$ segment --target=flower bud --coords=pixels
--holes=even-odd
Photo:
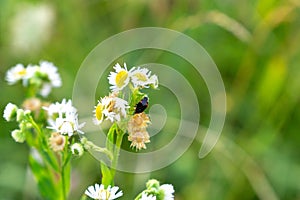
[[[17,111],[16,120],[17,122],[21,122],[24,118],[25,117],[24,112],[24,110],[22,109],[18,109]]]
[[[17,129],[11,132],[12,139],[13,138],[16,142],[23,143],[25,140],[25,133],[22,131]]]
[[[158,189],[160,185],[159,181],[158,181],[155,179],[150,179],[146,184],[147,189],[154,188]]]
[[[13,121],[11,120],[15,118],[13,117],[16,117],[18,107],[14,104],[10,103],[9,102],[5,108],[3,116],[6,121]]]
[[[84,148],[83,148],[82,144],[78,143],[74,143],[71,147],[72,154],[80,157],[81,156],[82,156],[84,152]]]

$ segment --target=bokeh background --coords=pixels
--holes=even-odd
[[[210,101],[206,86],[200,76],[195,76],[195,70],[184,60],[168,53],[153,50],[137,51],[119,58],[120,62],[126,61],[131,66],[148,62],[162,63],[175,68],[188,79],[198,96],[201,118],[199,134],[187,152],[170,166],[152,173],[138,174],[119,172],[116,181],[125,193],[123,199],[131,199],[144,188],[145,181],[149,178],[157,178],[163,183],[172,183],[176,190],[176,200],[205,199],[215,200],[224,199],[264,200],[281,199],[291,200],[300,199],[300,136],[299,132],[300,110],[300,0],[255,0],[251,1],[223,0],[154,0],[150,1],[144,0],[115,1],[103,0],[44,1],[30,0],[0,0],[0,108],[1,114],[9,101],[20,105],[24,98],[21,85],[8,86],[4,79],[6,70],[18,63],[28,64],[46,60],[53,61],[58,68],[64,83],[62,88],[54,90],[49,99],[56,100],[72,97],[73,82],[81,63],[91,50],[100,42],[115,34],[132,28],[154,26],[169,28],[184,33],[198,42],[205,48],[217,65],[224,81],[227,95],[227,117],[222,135],[217,145],[209,155],[203,159],[197,158],[204,131],[210,121]],[[40,199],[28,170],[27,157],[29,150],[26,145],[15,143],[10,136],[10,132],[17,124],[4,122],[1,116],[0,121],[0,199]],[[88,185],[101,181],[98,163],[91,155],[86,155],[73,161],[73,188],[70,199],[78,199]],[[180,113],[172,106],[178,106],[175,99],[169,98],[170,94],[166,91],[152,98],[153,102],[163,104],[170,116],[180,117]],[[150,149],[168,142],[178,121],[170,120],[164,129],[148,145]],[[107,92],[107,86],[98,88],[99,95]],[[158,136],[168,132],[168,137]]]

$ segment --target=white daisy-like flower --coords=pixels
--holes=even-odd
[[[115,72],[110,72],[110,75],[108,76],[109,84],[111,84],[110,89],[114,92],[120,91],[121,90],[128,85],[130,78],[130,71],[127,70],[127,67],[125,62],[124,64],[124,68],[121,67],[119,63],[118,63],[114,66]]]
[[[149,195],[144,192],[143,192],[141,197],[140,200],[156,200],[156,197],[150,194],[151,195]]]
[[[47,128],[52,129],[61,134],[64,135],[72,136],[73,135],[76,133],[84,134],[84,132],[79,129],[83,128],[85,123],[79,124],[78,121],[78,117],[77,113],[71,112],[66,112],[64,117],[63,115],[62,117],[62,113],[59,113],[59,117],[56,118],[55,121],[56,122],[50,121],[50,125],[52,125],[47,127]]]
[[[61,134],[71,136],[76,133],[80,133],[83,134],[83,132],[79,129],[83,128],[83,127],[85,123],[79,124],[78,121],[78,117],[77,110],[76,108],[72,106],[72,101],[70,100],[63,99],[61,103],[57,102],[53,104],[52,104],[48,107],[43,107],[48,113],[48,122],[50,126],[46,128],[52,129]]]
[[[9,103],[8,103],[5,108],[4,110],[3,117],[6,121],[11,121],[13,117],[15,117],[17,113],[18,108],[15,104]]]
[[[68,112],[75,113],[77,112],[77,110],[76,108],[72,106],[72,101],[70,100],[63,99],[61,103],[59,102],[53,103],[51,104],[47,107],[43,107],[48,113],[48,117],[51,118],[55,116],[53,115],[58,115],[60,113],[64,114]]]
[[[157,88],[158,84],[158,79],[156,75],[152,75],[151,77],[151,71],[146,68],[142,68],[138,67],[137,69],[133,68],[132,69],[130,76],[131,78],[131,82],[132,82],[134,87],[148,88],[150,86],[154,86],[152,87]]]
[[[22,80],[25,75],[26,75],[27,71],[22,64],[17,64],[17,65],[8,70],[6,74],[6,78],[5,78],[9,85],[10,85],[14,84],[20,80]]]
[[[164,197],[164,199],[162,200],[174,200],[174,196],[173,194],[175,191],[173,185],[169,184],[164,184],[159,187],[160,191],[163,191]]]
[[[94,121],[95,124],[98,125],[102,123],[104,119],[110,120],[112,122],[121,120],[121,117],[126,117],[126,111],[128,107],[129,109],[128,103],[127,101],[117,97],[113,94],[109,96],[106,96],[98,101],[98,104],[95,106],[94,115],[95,116]]]
[[[27,87],[29,85],[30,79],[34,77],[39,70],[39,66],[35,65],[28,65],[26,68],[26,73],[22,80],[23,80],[23,86]]]
[[[74,143],[71,147],[71,151],[73,155],[82,156],[84,152],[84,148],[83,148],[82,144],[78,143]]]
[[[52,89],[52,88],[51,84],[47,83],[44,83],[42,86],[41,90],[39,92],[40,95],[44,97],[47,97],[50,93]]]
[[[88,188],[85,192],[86,195],[96,200],[113,200],[118,198],[122,196],[123,194],[123,192],[122,191],[116,192],[120,189],[118,188],[120,187],[116,186],[111,187],[110,184],[106,190],[104,187],[104,185],[95,184],[93,187],[93,185],[88,187]]]
[[[56,87],[60,87],[62,84],[61,78],[58,72],[57,68],[53,63],[46,61],[41,61],[40,64],[40,72],[43,74],[47,75],[48,80],[49,79],[51,86]]]
[[[150,86],[154,87],[152,88],[157,88],[158,86],[158,79],[157,75],[153,74],[155,75],[153,75],[149,78],[149,82]]]
[[[27,87],[32,84],[33,85],[38,86],[40,90],[38,93],[44,97],[47,97],[51,91],[53,86],[54,87],[59,87],[63,84],[62,83],[59,73],[57,71],[57,67],[53,65],[53,63],[45,61],[41,61],[40,66],[36,65],[28,65],[25,69],[22,64],[19,64],[9,70],[8,71],[6,75],[6,79],[9,84],[13,84],[21,80],[24,87]]]

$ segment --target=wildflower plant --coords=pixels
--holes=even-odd
[[[93,113],[93,123],[99,127],[104,121],[108,121],[111,125],[106,136],[105,147],[99,147],[85,137],[83,131],[84,123],[79,123],[77,110],[70,100],[64,99],[58,102],[50,102],[45,100],[53,88],[62,86],[62,82],[57,69],[51,62],[43,61],[36,65],[29,65],[25,67],[21,63],[8,70],[6,77],[7,82],[11,85],[20,83],[24,86],[26,97],[20,107],[12,103],[8,103],[4,110],[3,116],[6,121],[17,121],[19,128],[11,132],[12,138],[19,143],[27,143],[31,150],[28,160],[42,197],[46,199],[67,199],[70,188],[71,157],[82,156],[86,150],[93,150],[105,154],[109,161],[108,165],[100,159],[101,177],[101,184],[97,183],[88,187],[82,199],[90,198],[100,200],[109,200],[116,199],[122,196],[123,192],[114,182],[121,145],[126,135],[131,147],[137,152],[147,148],[146,144],[150,143],[150,138],[147,128],[151,123],[150,118],[145,112],[150,99],[147,94],[146,90],[158,88],[158,77],[146,68],[132,67],[129,71],[126,65],[115,64],[114,71],[109,73],[108,80],[110,87],[110,93],[97,101]],[[138,194],[135,200],[146,199],[166,200],[173,199],[174,189],[172,185],[161,185],[154,179],[147,182],[147,189]]]
[[[62,86],[62,82],[56,66],[52,63],[46,61],[42,61],[37,65],[29,65],[26,67],[20,63],[6,72],[6,80],[10,86],[21,83],[25,89],[25,99],[22,104],[18,106],[12,103],[8,103],[5,108],[3,116],[6,121],[16,121],[19,127],[12,131],[11,135],[14,140],[19,143],[27,143],[31,151],[28,160],[39,190],[43,199],[67,199],[70,187],[71,157],[82,155],[84,151],[79,139],[78,134],[83,134],[81,128],[85,125],[78,123],[77,109],[72,105],[72,101],[64,99],[60,102],[51,103],[45,99],[50,93],[53,88]]]

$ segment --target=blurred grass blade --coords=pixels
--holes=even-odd
[[[208,13],[207,13],[205,17],[205,21],[213,23],[221,27],[230,32],[240,40],[246,43],[248,43],[250,42],[252,37],[250,32],[240,23],[236,20],[221,12],[217,11],[212,11]]]
[[[240,170],[244,173],[260,200],[279,200],[279,198],[269,182],[262,169],[246,152],[233,142],[231,140],[227,139],[223,136],[221,140],[220,139],[217,146],[216,144],[216,149],[222,154],[224,155],[230,160],[238,166]]]
[[[204,24],[205,23],[212,23],[228,31],[234,35],[237,38],[243,42],[248,43],[251,41],[252,37],[251,33],[240,23],[236,20],[221,12],[215,10],[204,14],[200,14],[200,13],[193,16],[192,16],[181,18],[174,23],[171,27],[172,28],[182,31],[184,31],[188,29],[193,29],[198,27]]]

